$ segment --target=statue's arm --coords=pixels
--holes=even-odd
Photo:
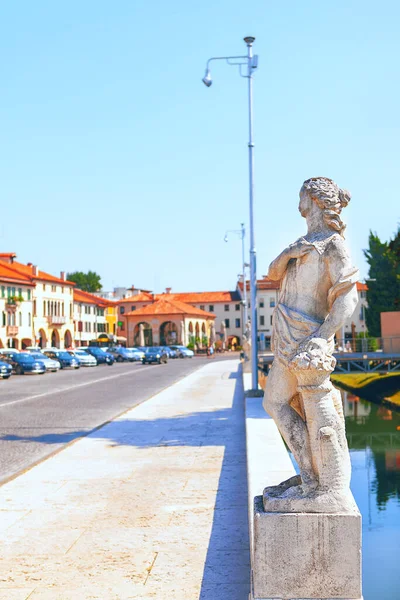
[[[354,268],[343,242],[337,240],[331,244],[326,254],[327,265],[331,281],[331,286],[328,297],[328,302],[330,309],[328,314],[318,333],[318,337],[328,340],[330,338],[341,329],[347,319],[352,316],[358,301],[358,296],[356,286],[356,282],[358,278],[358,270]]]
[[[270,280],[278,281],[282,279],[284,275],[290,260],[300,258],[312,250],[313,246],[302,240],[299,240],[288,247],[275,259],[270,264],[267,276]]]

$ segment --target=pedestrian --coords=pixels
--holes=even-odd
[[[214,350],[213,346],[210,346],[209,351],[211,359],[212,358],[214,358]]]

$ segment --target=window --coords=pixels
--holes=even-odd
[[[46,301],[43,301],[43,316],[46,316]]]
[[[125,312],[125,308],[126,307],[122,306],[120,308],[120,314],[124,314]]]
[[[1,295],[3,299],[5,296],[5,286],[1,286]]]
[[[205,305],[200,305],[200,309],[203,310],[205,310]]]
[[[61,290],[62,294],[64,294],[64,288],[62,285]]]
[[[365,319],[365,306],[363,305],[361,305],[359,319],[360,317],[360,320],[364,321]]]
[[[262,308],[264,308],[264,298],[261,298],[259,303],[259,307]]]
[[[19,325],[21,328],[22,324],[22,314],[20,311],[19,316]]]
[[[55,285],[52,285],[51,287],[51,291],[54,292],[58,291],[57,290]]]
[[[28,313],[28,325],[30,328],[31,324],[31,313]]]
[[[365,299],[366,297],[366,293],[365,291],[361,291],[360,295],[361,297],[361,298]]]
[[[18,296],[21,297],[22,297],[22,288],[18,288]]]
[[[265,324],[265,318],[262,314],[260,317],[260,326],[264,326]]]
[[[275,300],[272,296],[270,299],[270,307],[273,308],[275,307]]]
[[[271,314],[270,319],[270,325],[274,324],[273,323],[273,317]]]
[[[135,311],[136,310],[136,306],[132,305],[131,307],[131,311]]]
[[[6,325],[6,313],[4,312],[2,312],[2,324],[4,328]]]
[[[33,315],[36,316],[37,316],[36,304],[36,300],[34,300],[33,303]]]
[[[209,305],[209,312],[214,312],[214,305]]]
[[[229,304],[225,304],[224,307],[224,311],[227,312],[229,311]]]
[[[240,311],[240,304],[235,304],[235,309],[236,311]]]
[[[226,328],[230,328],[230,321],[229,319],[225,319],[225,324]]]
[[[241,324],[240,326],[240,318],[236,318],[235,321],[235,326],[236,328],[240,328]]]
[[[31,291],[29,288],[27,291],[27,297],[28,301],[31,300]]]

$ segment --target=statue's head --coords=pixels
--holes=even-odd
[[[323,212],[323,219],[327,226],[343,235],[346,226],[339,216],[343,208],[349,203],[351,196],[349,192],[339,188],[333,180],[323,177],[315,177],[305,181],[300,191],[300,196],[299,211],[303,217],[307,217],[313,207],[313,203]]]

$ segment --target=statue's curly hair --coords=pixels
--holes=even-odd
[[[339,232],[344,238],[344,231],[346,227],[340,217],[341,210],[349,204],[352,195],[346,190],[339,188],[333,180],[325,177],[313,177],[304,182],[302,188],[308,193],[310,197],[323,211],[323,217],[326,224],[331,228]]]

